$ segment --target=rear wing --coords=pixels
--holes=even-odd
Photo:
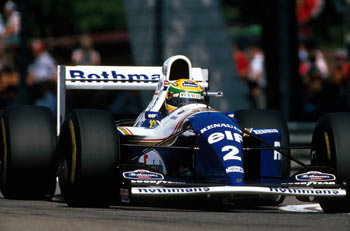
[[[95,90],[156,90],[159,81],[162,75],[163,75],[161,66],[70,66],[58,65],[57,92],[57,135],[59,135],[61,125],[65,117],[66,109],[66,89]],[[196,68],[191,68],[192,74],[191,79],[195,80],[204,88],[208,87],[208,69]]]

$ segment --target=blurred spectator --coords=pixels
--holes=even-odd
[[[349,95],[350,65],[346,62],[346,58],[347,56],[345,51],[338,51],[335,53],[334,60],[334,67],[332,71],[333,80],[335,84],[337,87],[337,97],[338,111],[346,111],[350,109]]]
[[[0,12],[0,35],[2,35],[4,31],[4,23],[2,14]]]
[[[12,105],[14,103],[16,95],[19,82],[19,78],[18,73],[14,72],[10,69],[5,67],[6,68],[1,69],[0,82],[0,108],[1,108]]]
[[[83,105],[87,107],[91,106],[105,109],[109,109],[114,115],[121,116],[130,116],[138,114],[142,111],[142,106],[140,102],[140,96],[138,92],[132,91],[122,91],[104,92],[92,93],[84,90],[82,91],[76,91],[69,93],[72,99],[70,103],[72,107],[82,106]],[[80,47],[74,50],[71,57],[73,65],[101,65],[101,60],[99,52],[94,49],[92,39],[87,35],[83,35],[80,40]],[[84,104],[82,101],[83,98],[89,105]]]
[[[248,81],[249,64],[249,60],[247,55],[244,51],[242,46],[239,43],[237,46],[233,46],[233,56],[235,64],[236,69],[239,77],[241,81],[246,82]]]
[[[334,81],[337,85],[339,88],[343,88],[347,87],[350,76],[350,67],[347,65],[346,60],[346,52],[344,51],[337,51],[334,58],[335,64],[333,71],[333,75]]]
[[[39,83],[48,81],[51,82],[55,82],[56,80],[56,66],[54,58],[46,51],[45,45],[43,41],[39,40],[35,40],[32,44],[32,52],[35,58],[33,63],[30,67],[29,72],[28,82],[30,86],[33,83]]]
[[[265,92],[266,83],[264,65],[264,55],[262,51],[259,47],[255,45],[251,45],[250,50],[249,49],[251,59],[249,67],[248,80],[248,85],[250,92],[250,97],[251,107],[254,108],[266,108],[266,98],[264,90]]]
[[[7,1],[4,6],[4,13],[5,19],[3,23],[2,19],[2,15],[0,15],[0,37],[1,41],[0,48],[0,64],[1,68],[5,68],[9,69],[13,72],[15,72],[18,66],[18,57],[17,52],[19,39],[20,23],[20,13],[16,9],[16,4],[12,1]]]
[[[299,74],[302,76],[306,75],[310,67],[309,56],[308,50],[304,44],[300,44],[299,47],[298,51],[299,65]]]
[[[83,90],[78,90],[74,91],[66,92],[70,99],[67,105],[68,108],[87,107],[92,107],[101,108],[105,109],[109,105],[106,105],[106,95],[109,95],[105,92],[94,92]],[[88,35],[82,35],[79,40],[79,48],[75,49],[71,54],[71,61],[73,65],[99,65],[101,64],[99,52],[93,49],[93,43],[91,39]]]
[[[56,100],[55,96],[56,76],[56,66],[54,58],[46,51],[45,45],[43,41],[39,40],[35,40],[32,44],[32,52],[34,56],[34,62],[30,65],[29,70],[29,74],[27,80],[27,82],[30,88],[30,92],[32,100],[35,105],[45,106],[51,109],[54,114],[56,111]]]
[[[72,63],[75,65],[99,65],[101,64],[100,55],[93,47],[93,43],[91,39],[88,35],[84,35],[80,40],[80,48],[76,49],[72,52]]]
[[[315,64],[319,70],[322,78],[325,79],[329,77],[329,70],[328,65],[325,59],[324,55],[322,51],[318,49],[316,49],[315,52]]]
[[[304,104],[304,110],[306,119],[317,119],[320,114],[323,93],[324,91],[324,80],[323,75],[321,70],[317,64],[317,52],[311,52],[309,56],[310,66],[306,74],[302,76],[302,81],[304,85],[305,89]]]
[[[21,19],[20,13],[17,10],[16,4],[15,3],[11,1],[7,1],[4,6],[4,14],[6,18],[6,23],[3,30],[1,34],[1,36],[3,39],[3,43],[4,45],[17,44],[19,40],[20,23]]]

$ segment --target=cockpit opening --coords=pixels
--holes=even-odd
[[[190,77],[190,72],[188,63],[183,59],[176,59],[171,65],[170,71],[169,78],[170,81],[174,81],[180,79],[189,79]]]

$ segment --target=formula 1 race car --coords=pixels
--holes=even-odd
[[[181,54],[167,59],[162,67],[58,66],[57,129],[54,128],[54,123],[49,110],[43,107],[25,106],[5,109],[1,115],[0,149],[1,191],[5,198],[28,199],[49,199],[54,195],[57,175],[64,200],[71,206],[109,206],[117,201],[128,202],[150,198],[187,198],[191,197],[224,198],[233,203],[250,200],[257,204],[276,205],[282,203],[285,196],[294,196],[303,201],[318,201],[325,212],[339,212],[350,211],[350,153],[350,143],[347,136],[350,129],[350,113],[334,113],[325,115],[316,123],[311,144],[307,147],[291,147],[289,143],[289,133],[287,125],[277,110],[240,110],[229,112],[219,112],[208,105],[209,97],[222,96],[221,92],[208,91],[209,78],[207,69],[193,68],[189,59]],[[75,109],[65,115],[66,89],[90,89],[155,90],[152,100],[144,111],[134,120],[115,120],[110,112],[96,109]],[[289,151],[294,148],[310,148],[311,165],[307,165],[291,156]],[[291,160],[300,165],[302,170],[290,176],[290,164]]]

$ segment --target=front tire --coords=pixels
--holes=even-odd
[[[350,147],[349,137],[350,125],[350,113],[330,113],[332,114],[327,114],[321,117],[317,123],[313,133],[312,144],[316,149],[312,150],[311,157],[311,161],[312,165],[316,165],[327,166],[333,169],[338,180],[346,182],[349,186],[350,180],[350,153],[349,155]],[[346,212],[350,212],[350,195],[345,198],[319,198],[319,202],[323,210],[328,213]],[[348,185],[348,189],[347,192],[350,192]]]
[[[1,116],[0,125],[1,129],[0,134],[0,147],[1,153],[0,170],[0,179],[1,191],[5,198],[16,199],[51,199],[54,194],[56,186],[57,163],[56,152],[56,134],[52,115],[50,110],[44,107],[30,106],[22,106],[5,109]]]
[[[63,125],[59,139],[59,152],[60,156],[59,167],[59,181],[63,197],[69,206],[82,207],[105,207],[110,205],[117,194],[117,182],[116,169],[118,161],[118,139],[112,115],[108,112],[100,110],[79,109],[74,111],[68,115]]]

